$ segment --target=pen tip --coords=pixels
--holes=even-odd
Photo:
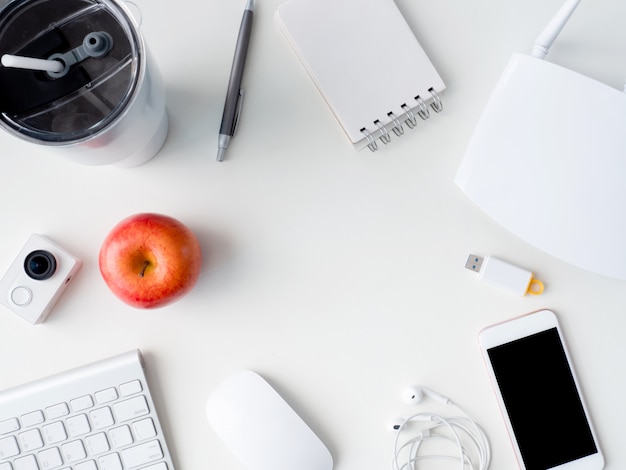
[[[218,148],[217,160],[218,162],[222,162],[224,160],[225,148],[219,147],[221,148]]]
[[[254,10],[254,0],[247,0],[247,1],[246,5],[245,10]]]

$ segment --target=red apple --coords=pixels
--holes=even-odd
[[[99,254],[99,268],[105,282],[114,294],[124,302],[134,307],[147,309],[164,306],[180,298],[190,291],[197,282],[201,268],[202,258],[199,242],[192,231],[176,219],[163,215],[151,213],[142,213],[128,217],[117,224],[105,238]]]

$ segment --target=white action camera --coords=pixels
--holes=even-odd
[[[25,320],[32,324],[43,322],[71,280],[81,267],[82,262],[47,238],[33,233],[0,282],[0,304],[4,305]]]

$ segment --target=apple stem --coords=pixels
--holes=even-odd
[[[150,264],[149,261],[145,261],[143,267],[142,271],[139,274],[140,277],[144,277],[145,271],[146,269],[149,265]]]

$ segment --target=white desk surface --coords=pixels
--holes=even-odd
[[[235,42],[245,1],[140,0],[145,36],[167,84],[170,133],[163,149],[151,162],[134,169],[83,166],[49,155],[45,150],[1,133],[0,270],[5,271],[32,232],[46,234],[84,260],[83,268],[44,325],[31,326],[3,308],[0,317],[0,389],[135,348],[144,351],[154,392],[177,469],[241,469],[208,425],[203,410],[209,393],[230,373],[249,368],[264,375],[326,443],[335,459],[335,469],[385,469],[391,464],[392,434],[384,427],[389,417],[415,411],[402,403],[399,394],[405,384],[423,383],[465,406],[486,429],[493,448],[493,468],[516,468],[514,455],[476,344],[477,332],[489,324],[545,307],[559,315],[610,470],[625,467],[626,325],[626,284],[572,267],[536,249],[496,225],[453,184],[454,176],[481,109],[512,52],[526,52],[562,0],[396,1],[446,83],[443,112],[376,153],[354,151],[275,25],[273,15],[281,0],[258,0],[244,84],[246,95],[239,131],[222,164],[216,162],[217,136]],[[156,311],[132,310],[112,295],[100,276],[96,259],[103,238],[120,219],[145,210],[171,215],[188,224],[199,236],[206,259],[197,287],[180,302]],[[621,89],[626,73],[623,60],[626,49],[626,3],[618,0],[583,1],[551,51],[549,59]],[[513,297],[482,283],[463,266],[469,253],[496,255],[534,270],[547,287],[542,296]],[[537,432],[558,440],[558,425],[548,416],[537,416]],[[580,96],[581,112],[588,97]]]

